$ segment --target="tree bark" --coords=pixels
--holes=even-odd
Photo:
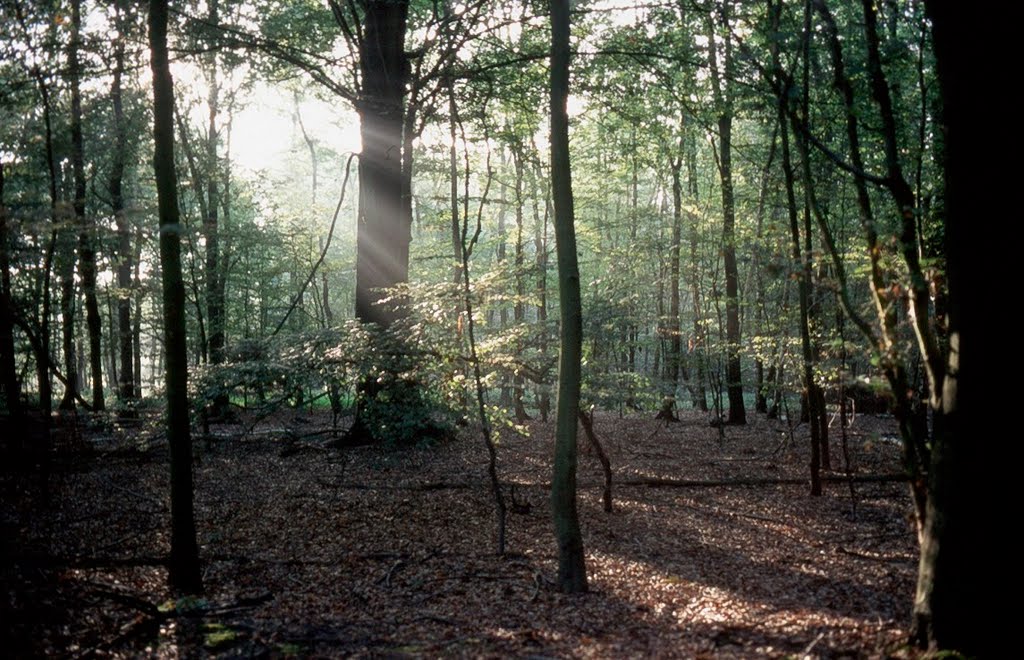
[[[514,249],[514,263],[515,299],[513,307],[513,319],[518,334],[525,321],[525,300],[526,292],[523,272],[525,260],[524,243],[524,177],[525,167],[521,145],[517,145],[512,154],[515,171],[515,212],[516,234]],[[514,375],[512,393],[514,414],[517,422],[522,423],[530,419],[524,404],[524,390],[525,378],[520,368]],[[521,339],[517,339],[515,345],[515,361],[521,363],[523,348]]]
[[[79,56],[81,21],[81,0],[74,0],[71,5],[71,20],[72,28],[68,56],[68,65],[71,88],[71,149],[75,196],[73,205],[78,232],[79,270],[85,302],[86,319],[89,347],[89,365],[92,384],[92,406],[94,411],[101,411],[105,408],[102,372],[102,348],[101,344],[102,324],[96,293],[97,270],[93,235],[95,227],[86,217],[86,178],[85,174],[80,83],[81,71]]]
[[[194,518],[192,458],[187,391],[188,364],[186,335],[185,294],[181,263],[181,234],[183,230],[179,215],[174,154],[173,86],[169,65],[167,44],[168,0],[151,0],[149,26],[154,102],[154,167],[158,198],[160,258],[162,271],[162,288],[166,369],[165,376],[167,403],[167,430],[171,459],[171,550],[168,568],[170,585],[174,590],[187,593],[199,593],[202,589],[202,584]]]
[[[720,176],[723,214],[722,241],[723,262],[726,285],[726,336],[727,348],[726,383],[729,406],[728,424],[746,424],[746,419],[743,395],[740,349],[741,345],[741,332],[739,315],[738,270],[736,254],[735,219],[735,199],[732,166],[732,127],[733,111],[731,94],[732,64],[731,29],[729,22],[729,0],[722,3],[722,22],[725,33],[723,48],[723,70],[719,71],[714,25],[710,18],[709,47],[710,69],[715,100],[718,113],[719,151],[718,167]]]
[[[811,495],[818,496],[822,494],[820,475],[820,454],[817,400],[813,375],[813,352],[810,339],[809,322],[810,279],[811,275],[810,254],[805,250],[801,250],[800,230],[795,192],[795,179],[792,164],[788,131],[786,121],[789,111],[787,101],[790,89],[788,83],[779,86],[777,109],[781,133],[781,153],[784,176],[790,232],[791,251],[794,265],[800,265],[799,290],[799,324],[801,347],[803,386],[803,399],[806,403],[811,439],[810,473],[811,477]],[[784,77],[779,61],[778,42],[772,42],[772,62],[777,80],[781,81]],[[778,30],[780,4],[771,9],[774,31]],[[809,221],[806,216],[809,212],[805,206],[805,232]],[[805,31],[804,39],[809,38]]]
[[[208,126],[205,157],[207,182],[206,191],[207,200],[205,216],[203,220],[203,230],[206,241],[205,264],[208,357],[211,365],[223,364],[225,357],[225,295],[220,250],[219,208],[221,203],[219,186],[220,166],[218,151],[219,141],[218,125],[219,109],[219,88],[217,55],[215,50],[210,51],[208,67]],[[213,400],[211,414],[215,417],[220,417],[226,412],[229,401],[226,393],[221,393]],[[212,25],[219,24],[219,0],[208,0],[208,22]]]
[[[551,0],[552,41],[551,62],[551,158],[557,262],[560,287],[561,342],[558,387],[555,456],[551,494],[553,515],[559,554],[558,586],[563,592],[572,593],[586,592],[588,588],[582,537],[579,524],[576,487],[577,435],[581,378],[582,338],[582,318],[579,275],[574,224],[573,197],[571,184],[567,105],[569,90],[570,30],[570,8],[568,0]]]
[[[671,162],[673,210],[672,239],[669,249],[669,265],[670,291],[669,314],[667,329],[669,336],[668,349],[666,357],[666,371],[671,392],[665,399],[657,418],[672,421],[678,420],[675,413],[677,392],[679,388],[679,377],[682,366],[682,344],[680,310],[681,245],[682,235],[682,190],[681,171],[683,163],[681,153]]]
[[[539,342],[539,349],[542,361],[547,364],[548,347],[547,272],[548,257],[547,253],[548,245],[547,233],[549,212],[549,201],[547,185],[542,185],[542,172],[538,162],[533,174],[534,244],[535,248],[536,282],[535,286],[537,323],[540,331]],[[537,398],[539,411],[542,421],[547,422],[550,409],[549,383],[546,375],[539,385],[540,391]],[[539,206],[543,197],[544,211],[542,219]],[[536,148],[531,141],[531,153],[536,153]],[[546,365],[543,373],[548,374]]]
[[[6,413],[12,418],[19,418],[21,413],[20,394],[20,386],[16,366],[14,339],[14,326],[10,274],[10,234],[7,211],[4,199],[4,163],[0,159],[0,386],[3,390]]]
[[[388,294],[385,290],[407,281],[411,229],[402,210],[403,188],[402,168],[404,101],[409,75],[409,63],[404,49],[408,1],[367,0],[364,4],[363,38],[360,44],[361,94],[357,106],[361,124],[362,151],[359,164],[359,202],[357,229],[356,281],[356,317],[386,329],[401,314],[400,306],[379,304]]]
[[[117,283],[117,330],[119,365],[118,378],[118,394],[123,414],[131,413],[137,394],[133,352],[132,329],[131,325],[133,253],[131,242],[131,230],[126,216],[123,183],[127,157],[127,139],[123,106],[122,83],[125,65],[125,49],[128,1],[118,0],[115,4],[115,19],[117,26],[117,35],[115,44],[113,80],[111,88],[112,116],[114,137],[113,159],[108,187],[118,240],[116,273]]]
[[[989,32],[980,25],[988,19],[954,3],[926,0],[926,6],[932,29],[943,106],[941,116],[945,186],[946,273],[948,280],[949,351],[941,394],[941,408],[937,410],[927,506],[914,610],[915,637],[922,646],[959,651],[967,656],[997,657],[1005,637],[999,621],[990,620],[990,609],[977,606],[989,599],[993,576],[1007,564],[993,568],[993,530],[986,516],[977,514],[994,501],[989,485],[998,479],[999,468],[992,468],[990,446],[977,438],[975,422],[991,408],[985,378],[984,344],[978,329],[988,324],[984,298],[975,294],[990,276],[989,270],[975,271],[972,261],[978,250],[991,250],[989,233],[976,231],[974,217],[994,217],[1001,212],[1001,202],[990,194],[990,185],[1006,183],[990,181],[988,171],[977,172],[977,164],[988,158],[990,127],[973,114],[988,112],[989,102],[979,102],[975,93],[977,73],[987,62]],[[1002,350],[1004,345],[992,341],[991,354]]]

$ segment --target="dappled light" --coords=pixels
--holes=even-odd
[[[989,450],[972,425],[999,412],[983,408],[979,347],[986,345],[975,273],[999,282],[970,259],[996,263],[994,235],[966,223],[1006,214],[985,207],[1003,195],[968,176],[988,168],[992,121],[972,122],[965,106],[988,108],[972,69],[992,68],[986,33],[944,2],[624,2],[149,0],[0,1],[0,540],[0,648],[13,657],[680,657],[685,658],[996,657],[987,612],[990,558],[982,507],[992,508]]]

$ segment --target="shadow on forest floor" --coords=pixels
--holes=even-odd
[[[600,468],[594,455],[580,456],[580,507],[592,594],[568,597],[551,589],[557,562],[547,502],[552,426],[531,422],[530,437],[504,437],[499,447],[500,473],[530,513],[508,517],[509,553],[502,559],[493,555],[495,522],[485,478],[486,452],[474,435],[434,449],[391,451],[375,447],[328,450],[316,415],[288,415],[265,421],[253,434],[239,438],[240,427],[216,427],[216,439],[196,446],[197,519],[207,594],[202,601],[170,603],[160,560],[167,550],[167,465],[156,428],[92,430],[85,436],[94,451],[55,463],[44,485],[32,470],[3,474],[3,591],[4,648],[16,654],[202,656],[327,655],[452,656],[867,657],[902,652],[915,578],[915,548],[905,487],[897,483],[855,484],[855,514],[847,483],[830,483],[823,498],[811,498],[803,485],[776,485],[687,488],[618,485],[612,514],[601,511]],[[644,477],[699,479],[803,477],[808,462],[802,427],[789,447],[787,429],[759,418],[745,428],[727,428],[725,441],[695,412],[668,428],[647,417],[598,415],[595,424],[619,481]],[[851,430],[850,449],[855,473],[897,472],[899,448],[884,440],[893,422],[861,416]]]

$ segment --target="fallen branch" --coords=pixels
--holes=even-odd
[[[115,557],[94,557],[84,556],[62,557],[43,555],[11,555],[2,557],[2,562],[8,564],[16,564],[38,568],[69,569],[93,569],[127,567],[146,567],[167,566],[167,557],[152,556],[130,557],[119,558]]]
[[[613,507],[612,502],[612,473],[609,459],[594,431],[593,426],[593,405],[589,413],[579,410],[579,419],[590,442],[594,447],[603,469],[605,479],[603,493],[603,507],[605,512],[611,512]]]
[[[913,563],[915,560],[909,557],[896,557],[878,556],[847,549],[842,546],[837,546],[835,549],[836,552],[862,559],[886,563]]]
[[[754,486],[787,485],[806,485],[810,480],[806,478],[739,478],[712,480],[694,480],[653,477],[625,479],[619,481],[619,485],[630,486],[694,488],[707,487]],[[850,480],[860,483],[869,483],[907,482],[910,478],[905,474],[866,474],[849,477],[843,476],[822,476],[820,481],[828,483],[846,482]]]
[[[383,580],[386,588],[391,589],[391,581],[394,574],[401,567],[405,566],[406,562],[403,560],[398,560],[393,564],[387,572]]]

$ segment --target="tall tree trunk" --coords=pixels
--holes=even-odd
[[[61,336],[65,380],[63,396],[59,405],[60,410],[74,410],[79,395],[78,361],[76,356],[75,335],[75,305],[76,299],[74,283],[75,257],[75,232],[70,226],[72,222],[68,217],[66,204],[62,202],[58,208],[57,217],[58,224],[55,261],[60,287]]]
[[[793,263],[800,265],[799,294],[799,323],[802,359],[803,395],[808,410],[811,441],[810,471],[811,475],[811,495],[821,496],[819,427],[813,373],[813,351],[810,338],[809,321],[810,280],[811,276],[810,254],[808,250],[801,251],[800,230],[795,192],[795,178],[792,165],[787,125],[789,85],[781,85],[778,97],[778,116],[780,125],[782,166],[784,174]],[[780,64],[777,42],[773,42],[772,51],[773,68],[777,79],[782,81],[783,75]],[[771,9],[773,28],[778,31],[780,4]],[[810,220],[805,216],[805,232]],[[809,213],[805,204],[805,214]]]
[[[682,235],[682,190],[681,171],[683,163],[683,157],[681,152],[671,163],[672,179],[673,213],[672,236],[669,252],[670,299],[668,324],[669,344],[666,359],[666,367],[671,394],[667,396],[657,417],[666,420],[677,420],[675,412],[677,391],[679,387],[679,377],[682,366],[682,344],[680,310],[681,245]]]
[[[135,235],[133,289],[132,345],[134,381],[136,385],[136,392],[139,397],[143,396],[142,365],[142,343],[141,332],[143,289],[141,285],[141,259],[143,240],[142,226],[137,224]]]
[[[71,140],[75,198],[73,204],[78,231],[79,253],[79,271],[84,296],[89,347],[89,365],[92,382],[92,410],[100,411],[105,409],[103,378],[101,337],[102,333],[102,321],[99,310],[96,292],[97,271],[94,245],[94,224],[86,218],[86,179],[85,175],[80,84],[81,72],[79,53],[81,22],[81,0],[73,0],[71,7],[71,18],[72,30],[68,56],[68,65],[71,88]]]
[[[16,365],[14,341],[14,327],[10,271],[10,231],[8,225],[7,210],[4,199],[4,163],[0,159],[0,386],[3,390],[6,413],[13,418],[19,417],[21,412],[20,397],[20,388]]]
[[[995,501],[990,484],[998,480],[999,470],[991,468],[990,445],[978,439],[975,424],[991,407],[985,380],[984,340],[977,330],[988,323],[985,298],[974,294],[990,276],[988,269],[971,269],[976,250],[991,250],[989,233],[976,231],[973,218],[997,216],[1001,211],[1001,201],[991,195],[989,176],[974,169],[990,155],[990,126],[975,115],[989,112],[989,102],[978,103],[976,73],[987,65],[989,31],[982,26],[988,18],[966,6],[932,0],[925,1],[932,28],[943,107],[941,117],[945,187],[946,274],[948,279],[949,351],[939,409],[935,410],[935,435],[929,479],[927,518],[923,536],[914,611],[915,635],[920,644],[936,649],[956,650],[967,656],[997,657],[1006,631],[992,628],[989,609],[977,606],[990,598],[991,580],[1006,564],[993,561],[991,521],[978,513]],[[1003,344],[991,342],[990,354],[1002,350]]]
[[[764,337],[765,327],[765,289],[761,256],[764,251],[763,243],[764,237],[764,217],[769,194],[769,186],[771,179],[771,172],[776,153],[778,126],[776,125],[773,129],[769,153],[763,168],[756,212],[756,243],[752,269],[755,281],[755,333],[760,337]],[[767,414],[768,410],[764,369],[763,349],[758,347],[755,360],[755,412]]]
[[[449,157],[451,209],[451,238],[453,255],[452,280],[455,284],[460,284],[462,280],[462,274],[463,248],[458,203],[458,169],[457,142],[458,110],[455,97],[454,82],[449,79],[448,84],[449,125],[450,140]]]
[[[587,579],[582,537],[579,524],[576,487],[577,435],[581,378],[582,338],[582,315],[574,222],[573,199],[571,184],[567,105],[569,90],[570,32],[570,4],[568,0],[551,0],[552,42],[551,67],[551,158],[556,244],[560,289],[561,340],[554,467],[551,492],[552,508],[559,554],[558,586],[565,593],[587,592]]]
[[[516,297],[513,308],[513,315],[517,336],[525,320],[525,283],[523,274],[525,258],[523,238],[524,234],[524,178],[525,164],[523,160],[522,145],[512,152],[515,170],[515,212],[516,234],[514,249],[514,276]],[[521,369],[517,365],[517,370],[513,378],[513,403],[515,417],[520,424],[531,418],[525,410],[523,398],[525,380]],[[522,341],[517,338],[515,346],[515,358],[518,363],[522,358]]]
[[[534,169],[533,189],[535,264],[537,270],[535,290],[537,297],[536,310],[538,327],[540,328],[539,349],[542,361],[546,364],[548,352],[547,303],[547,231],[549,212],[549,198],[547,185],[542,185],[542,173],[539,162]],[[542,421],[547,422],[550,409],[549,386],[546,376],[539,385],[538,406]],[[543,198],[544,210],[542,219],[539,207],[541,198]],[[536,147],[531,143],[531,153],[536,152]]]
[[[44,131],[44,146],[50,209],[51,230],[44,257],[42,272],[37,281],[37,298],[41,301],[37,325],[38,331],[37,340],[32,343],[35,355],[37,384],[41,413],[49,422],[53,407],[53,396],[51,376],[51,324],[52,294],[51,279],[59,238],[61,234],[59,206],[57,188],[57,167],[54,146],[52,120],[52,106],[48,84],[40,68],[36,67],[31,71],[40,96]],[[25,19],[19,4],[15,4],[15,14],[24,29]]]
[[[356,247],[355,315],[361,321],[386,329],[407,313],[401,301],[382,302],[391,295],[389,289],[407,281],[411,235],[411,153],[402,153],[410,145],[411,135],[405,135],[411,116],[405,109],[406,88],[410,77],[409,60],[404,48],[409,4],[407,0],[367,0],[364,4],[362,38],[359,45],[362,88],[356,107],[359,114],[362,149],[359,164],[359,192]],[[347,435],[347,441],[354,444],[377,440],[376,429],[370,428],[365,413],[366,403],[380,396],[381,385],[374,379],[368,378],[361,383],[356,418]]]
[[[707,395],[707,370],[704,356],[706,348],[703,307],[703,298],[701,294],[701,269],[699,259],[699,217],[693,213],[689,213],[689,274],[693,313],[693,341],[688,347],[688,354],[696,363],[695,373],[697,382],[693,391],[695,407],[702,412],[708,412]],[[696,201],[698,194],[696,174],[696,161],[695,146],[691,141],[687,146],[685,157],[686,162],[688,187],[690,196]]]
[[[379,304],[388,294],[385,290],[407,280],[410,228],[402,211],[403,188],[402,165],[404,100],[409,74],[409,63],[404,49],[408,1],[368,0],[365,4],[363,38],[360,44],[360,66],[362,77],[362,93],[358,103],[362,148],[359,165],[359,203],[357,230],[356,280],[356,317],[362,321],[375,323],[384,328],[388,328],[401,312],[396,306]]]
[[[506,261],[507,247],[507,228],[506,224],[507,202],[506,186],[502,184],[501,189],[501,195],[498,206],[497,226],[496,265],[498,271],[504,280],[504,266]],[[499,406],[506,409],[510,406],[512,397],[508,373],[502,369],[500,373],[501,383],[499,402]],[[498,315],[500,332],[504,333],[508,323],[508,311],[504,301],[499,301]],[[505,164],[504,150],[501,149],[501,164]]]
[[[167,39],[168,8],[166,0],[150,0],[149,33],[154,100],[154,167],[158,199],[166,371],[167,430],[171,459],[171,551],[168,565],[170,586],[177,591],[188,593],[200,593],[202,584],[194,517],[192,459],[187,388],[188,369],[184,286],[181,263],[181,239],[182,228],[179,215],[174,153],[173,87],[168,60]]]
[[[131,320],[133,255],[131,240],[131,229],[126,217],[123,184],[127,155],[127,140],[123,105],[122,84],[125,62],[125,49],[128,1],[118,0],[115,4],[117,31],[115,45],[113,79],[111,89],[113,112],[114,151],[108,190],[115,222],[118,242],[116,275],[117,281],[117,334],[119,351],[118,396],[123,414],[131,413],[137,395],[135,375]]]
[[[206,213],[203,222],[203,230],[206,241],[205,264],[207,332],[209,362],[213,365],[223,364],[225,357],[225,295],[220,250],[219,208],[221,203],[219,185],[220,171],[219,150],[219,93],[218,64],[216,50],[211,49],[208,65],[208,125],[205,157],[207,182],[206,191],[207,198]],[[229,400],[226,392],[218,395],[212,403],[211,414],[215,417],[223,416],[227,411]],[[219,24],[219,0],[208,0],[208,22],[212,25]]]
[[[743,395],[740,349],[741,345],[741,332],[739,315],[738,270],[736,254],[735,219],[735,200],[732,167],[732,126],[733,114],[731,84],[732,76],[732,58],[731,29],[729,17],[729,0],[724,0],[721,9],[724,34],[723,53],[723,70],[719,70],[715,29],[712,20],[708,37],[711,79],[718,113],[719,151],[718,165],[720,177],[723,213],[722,250],[726,290],[726,337],[727,347],[726,382],[729,406],[728,424],[746,424],[746,419]]]

